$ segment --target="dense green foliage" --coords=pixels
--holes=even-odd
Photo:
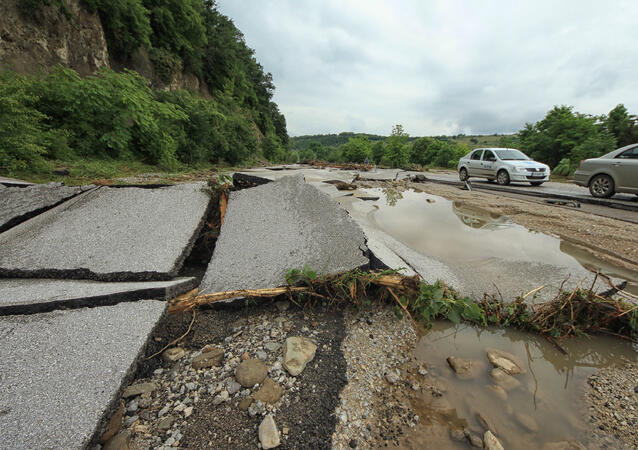
[[[600,156],[617,148],[631,143],[638,142],[638,122],[635,116],[630,116],[623,105],[618,105],[606,115],[600,116],[593,116],[574,112],[572,107],[562,106],[556,106],[546,114],[544,118],[535,124],[527,123],[524,129],[519,132],[520,142],[519,147],[532,157],[559,169],[556,173],[565,175],[573,173],[579,161],[585,159]]]
[[[147,51],[156,78],[168,85],[180,71],[196,74],[211,96],[201,97],[195,92],[154,90],[146,79],[131,71],[114,72],[109,69],[83,79],[71,69],[57,68],[45,75],[19,76],[8,72],[0,75],[0,88],[2,107],[0,121],[3,125],[0,137],[0,173],[45,169],[49,160],[98,159],[138,161],[173,169],[181,164],[218,163],[236,164],[257,157],[264,157],[274,161],[285,161],[288,142],[285,119],[272,99],[274,87],[271,77],[255,59],[253,50],[246,45],[242,34],[228,17],[221,15],[212,0],[82,0],[86,7],[100,14],[111,57],[119,67],[130,66],[138,51]],[[64,0],[22,0],[21,9],[26,15],[50,4],[64,5]]]
[[[292,138],[294,148],[298,148],[297,158],[302,161],[315,159],[332,162],[364,163],[366,159],[371,163],[389,167],[409,167],[413,166],[430,167],[456,167],[459,159],[469,151],[465,145],[457,143],[454,139],[432,138],[410,138],[401,125],[394,125],[390,136],[386,137],[375,135],[348,133],[342,133],[338,135],[317,135],[315,141],[307,141],[305,136],[298,142],[299,137]],[[337,146],[322,145],[323,142],[343,142]],[[342,140],[348,135],[347,141]]]
[[[21,169],[44,167],[47,159],[95,158],[137,160],[171,169],[180,164],[193,164],[202,162],[235,164],[257,154],[259,148],[258,129],[234,108],[211,99],[204,99],[187,91],[153,91],[144,78],[133,72],[117,73],[106,69],[98,75],[82,78],[70,69],[59,68],[49,74],[38,76],[20,76],[7,72],[0,77],[1,112],[0,121],[3,125],[0,135],[0,171],[10,174]]]

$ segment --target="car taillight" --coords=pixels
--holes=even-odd
[[[579,164],[578,168],[581,169],[582,163],[586,160],[581,160],[579,163]]]

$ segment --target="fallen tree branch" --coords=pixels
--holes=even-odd
[[[308,287],[296,287],[284,287],[247,290],[236,290],[219,292],[211,294],[207,294],[199,295],[193,298],[189,298],[181,300],[175,299],[169,306],[169,313],[185,312],[199,306],[213,303],[224,300],[241,297],[259,297],[270,298],[285,294],[306,292],[311,289]]]

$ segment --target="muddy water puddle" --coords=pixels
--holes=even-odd
[[[444,198],[411,190],[401,191],[376,188],[357,191],[354,195],[378,196],[379,200],[370,202],[375,208],[366,219],[376,227],[424,255],[435,258],[451,265],[467,268],[476,273],[476,279],[491,277],[497,278],[504,273],[490,273],[490,267],[498,260],[502,266],[509,264],[556,267],[582,274],[584,269],[596,269],[607,275],[631,281],[629,291],[638,291],[638,272],[615,266],[578,246],[549,235],[531,231],[507,218],[463,202],[448,200]]]
[[[596,447],[595,443],[587,442],[587,409],[584,398],[587,378],[600,368],[623,365],[623,360],[637,361],[637,348],[626,342],[604,337],[571,339],[560,342],[568,355],[563,354],[543,338],[518,331],[492,328],[484,329],[438,322],[418,342],[415,351],[416,360],[426,366],[427,375],[418,377],[422,387],[414,399],[412,405],[421,418],[420,423],[408,436],[404,446],[413,448],[427,443],[428,439],[437,436],[438,448],[461,448],[467,445],[467,439],[460,438],[464,429],[477,436],[483,436],[487,422],[507,449],[523,449],[540,448],[549,443],[573,441]],[[493,368],[486,355],[487,349],[497,349],[513,355],[522,367],[523,373],[512,375],[516,381],[512,386],[495,380],[489,373]],[[450,356],[472,361],[475,372],[471,378],[463,379],[454,372],[446,360]],[[441,427],[448,429],[450,435],[460,433],[459,441],[441,435]]]

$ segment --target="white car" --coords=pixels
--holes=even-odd
[[[550,179],[550,169],[548,165],[534,161],[519,150],[507,148],[480,148],[474,150],[467,155],[460,159],[458,166],[459,177],[462,182],[471,177],[487,178],[489,182],[496,180],[499,185],[507,185],[511,182],[528,182],[533,186],[539,186]]]

